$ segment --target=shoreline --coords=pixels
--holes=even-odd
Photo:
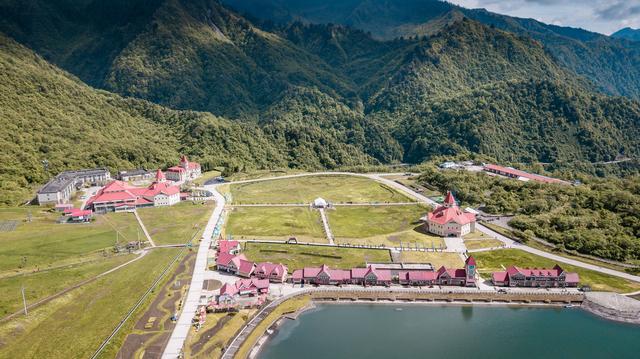
[[[278,329],[281,327],[285,320],[297,320],[298,317],[305,312],[315,309],[316,305],[315,301],[311,300],[308,304],[293,313],[285,314],[281,316],[263,333],[249,352],[247,356],[248,359],[253,359],[257,358],[264,347],[278,332]],[[272,329],[271,333],[268,332]]]
[[[609,312],[597,312],[584,305],[574,305],[569,308],[565,308],[566,304],[556,303],[528,303],[516,302],[512,303],[504,302],[474,302],[428,301],[382,301],[360,300],[334,300],[312,299],[309,304],[292,314],[285,314],[278,318],[260,337],[247,356],[248,359],[257,359],[264,348],[278,333],[278,329],[282,326],[285,320],[296,320],[301,314],[314,309],[319,305],[336,305],[359,304],[390,306],[446,306],[469,307],[475,306],[486,307],[525,307],[538,308],[561,309],[579,309],[585,312],[603,320],[637,326],[640,326],[640,318],[635,321],[628,321],[618,315],[612,314]]]

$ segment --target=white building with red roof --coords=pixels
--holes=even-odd
[[[272,282],[280,283],[284,283],[286,281],[288,273],[288,269],[286,265],[280,264],[276,264],[268,262],[257,263],[254,273],[255,276],[262,279],[267,279]]]
[[[196,162],[190,162],[186,155],[182,155],[180,161],[179,165],[168,168],[166,172],[167,178],[172,181],[178,182],[182,182],[196,179],[198,177],[201,175],[201,165]]]
[[[180,201],[180,190],[179,186],[169,185],[162,171],[158,169],[155,180],[149,187],[137,187],[121,181],[113,181],[109,183],[90,198],[86,205],[87,208],[91,208],[96,212],[105,213],[103,212],[132,210],[140,207],[167,206],[174,205]]]
[[[445,237],[461,237],[471,232],[475,231],[476,218],[474,213],[465,212],[459,208],[454,197],[450,191],[448,191],[443,204],[422,219],[425,220],[428,231],[437,235]]]

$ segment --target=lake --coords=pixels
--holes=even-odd
[[[606,321],[576,308],[489,306],[444,306],[430,305],[320,304],[317,308],[302,314],[295,321],[285,320],[275,336],[266,343],[258,358],[265,359],[365,358],[369,359],[418,358],[521,358],[640,358],[640,327]]]

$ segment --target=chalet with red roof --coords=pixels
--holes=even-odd
[[[550,269],[525,269],[514,266],[508,267],[506,271],[496,272],[492,273],[492,281],[495,286],[520,287],[577,287],[579,283],[579,276],[577,273],[567,272],[557,265]]]
[[[241,307],[249,307],[258,306],[264,303],[266,296],[269,292],[269,280],[263,279],[252,278],[250,279],[241,279],[232,284],[227,283],[222,286],[218,295],[215,300],[209,303],[208,307],[215,311],[223,311],[236,310]]]
[[[475,214],[462,211],[458,206],[454,197],[450,191],[448,191],[443,204],[423,218],[426,223],[427,230],[432,233],[445,237],[461,237],[471,232],[475,231],[475,227],[476,219]]]
[[[190,162],[186,155],[182,155],[178,166],[174,166],[167,169],[166,173],[169,180],[177,182],[189,181],[195,179],[201,175],[201,165],[196,162]]]
[[[268,262],[257,263],[254,275],[258,278],[263,279],[267,279],[271,282],[279,283],[283,283],[287,280],[288,270],[287,266],[280,264],[276,264]]]
[[[97,192],[87,203],[86,207],[91,208],[96,212],[105,213],[131,210],[142,207],[165,206],[174,205],[180,201],[180,188],[177,186],[169,185],[162,171],[158,169],[156,173],[156,179],[149,187],[136,187],[121,181],[113,181],[108,184]]]
[[[247,261],[247,258],[242,254],[236,255],[224,252],[222,252],[217,256],[216,261],[216,267],[218,271],[222,271],[237,274],[239,269],[241,265],[241,261]]]

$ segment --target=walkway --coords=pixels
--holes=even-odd
[[[143,231],[144,234],[147,239],[147,240],[151,245],[152,247],[156,247],[155,243],[154,242],[148,232],[137,211],[138,210],[134,210],[133,212],[136,219],[138,221],[139,225]]]
[[[330,245],[334,245],[334,238],[328,222],[328,219],[324,208],[319,208],[320,215],[322,220],[323,226],[325,233]]]
[[[188,292],[181,312],[175,327],[164,350],[162,357],[164,359],[174,359],[180,356],[186,339],[192,326],[192,322],[198,307],[205,277],[205,273],[207,269],[207,262],[208,252],[211,245],[214,233],[220,221],[225,205],[225,198],[216,189],[216,185],[203,186],[212,193],[216,201],[216,206],[204,230],[197,253],[194,270]]]

